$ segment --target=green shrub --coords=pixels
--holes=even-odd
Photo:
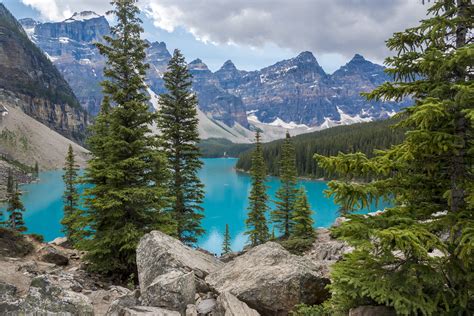
[[[295,306],[295,309],[289,314],[292,316],[339,316],[346,315],[343,313],[339,313],[331,309],[330,305],[325,302],[324,304],[318,305],[309,306],[305,304],[300,304]]]
[[[44,242],[44,236],[40,234],[38,234],[32,233],[34,234],[29,234],[29,236],[30,236],[36,241],[42,243]]]
[[[291,239],[279,241],[281,242],[279,243],[287,250],[293,254],[300,255],[311,248],[314,242],[314,239],[289,238]]]
[[[0,228],[0,257],[23,257],[30,253],[34,248],[32,244],[29,241],[25,239],[23,235],[10,229],[6,228]]]

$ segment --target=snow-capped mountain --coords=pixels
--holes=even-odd
[[[298,134],[343,124],[349,124],[386,118],[394,114],[407,104],[394,102],[369,102],[360,96],[361,92],[370,91],[380,84],[390,79],[384,72],[384,68],[365,59],[357,53],[348,63],[332,74],[326,74],[311,52],[303,52],[294,58],[281,61],[257,71],[241,71],[228,59],[217,72],[212,72],[202,60],[197,59],[189,63],[189,68],[193,76],[193,90],[198,94],[201,122],[211,125],[201,129],[213,132],[203,133],[202,137],[222,137],[241,142],[252,140],[254,128],[262,128],[265,141],[283,137],[287,129],[292,130],[292,134]],[[103,78],[102,71],[105,61],[92,43],[102,41],[103,36],[109,34],[110,29],[107,19],[89,11],[74,14],[71,18],[55,23],[39,23],[31,19],[20,20],[28,35],[47,55],[58,68],[73,89],[82,105],[93,115],[98,112],[102,96],[99,83]],[[171,55],[164,42],[153,42],[147,50],[147,61],[150,65],[147,78],[147,83],[152,93],[158,94],[165,92],[162,76],[165,71]]]

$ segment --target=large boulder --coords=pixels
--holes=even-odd
[[[197,291],[203,292],[209,288],[204,280],[208,274],[221,268],[224,264],[213,256],[204,252],[196,250],[183,244],[178,240],[163,233],[158,231],[154,231],[143,236],[139,243],[137,250],[137,264],[140,290],[144,305],[160,307],[185,312],[187,304],[194,304],[195,295]]]
[[[39,250],[38,253],[40,260],[46,262],[55,264],[60,266],[64,266],[68,264],[69,263],[69,259],[67,255],[61,251],[51,245],[46,245]]]
[[[160,307],[178,311],[184,314],[186,310],[186,305],[195,303],[195,293],[196,295],[194,275],[192,271],[187,273],[177,270],[175,270],[159,276],[155,278],[154,282],[147,287],[145,291],[142,292],[141,300],[144,305]]]
[[[210,274],[206,278],[207,283],[220,293],[229,292],[252,308],[264,315],[287,315],[298,303],[319,304],[328,298],[329,294],[325,287],[329,283],[329,279],[322,272],[323,268],[307,259],[290,253],[277,243],[273,242],[268,242],[252,249],[228,263],[221,269]]]
[[[229,292],[225,292],[220,294],[216,302],[216,307],[214,311],[213,316],[259,316],[260,314],[256,310],[249,308],[247,304],[239,300],[233,295]]]
[[[159,231],[153,231],[141,238],[137,251],[137,266],[140,286],[142,290],[153,282],[155,278],[171,271],[179,270],[185,272],[193,271],[196,276],[203,279],[208,274],[222,267],[223,263],[213,256],[194,249],[183,244],[178,240]]]
[[[71,291],[65,290],[53,284],[49,276],[43,275],[32,279],[28,293],[20,308],[28,314],[33,312],[39,314],[44,313],[50,315],[60,314],[63,315],[78,315],[85,316],[94,314],[92,303],[85,295]]]

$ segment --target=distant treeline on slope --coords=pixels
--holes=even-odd
[[[346,153],[355,152],[362,152],[372,157],[375,149],[384,149],[388,148],[392,145],[400,143],[404,137],[404,132],[399,129],[392,129],[391,126],[395,124],[396,120],[391,119],[387,120],[334,127],[320,131],[296,136],[291,138],[295,147],[296,155],[297,170],[299,176],[318,178],[324,178],[329,176],[324,170],[318,167],[313,157],[315,153],[328,156],[332,155],[336,155],[340,152]],[[281,151],[281,147],[283,140],[279,140],[264,144],[263,148],[264,152],[264,156],[267,166],[269,174],[278,176],[279,172],[279,163]],[[240,154],[236,167],[241,170],[248,171],[251,166],[251,149]]]
[[[238,144],[231,142],[230,140],[218,138],[210,138],[201,140],[198,146],[200,150],[202,158],[210,158],[233,157],[238,157],[241,153],[253,148],[253,144],[246,143]]]

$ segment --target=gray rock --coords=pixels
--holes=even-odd
[[[155,278],[154,282],[146,287],[140,292],[142,293],[141,300],[143,305],[150,306],[162,307],[164,308],[178,311],[184,314],[186,310],[187,305],[194,303],[195,295],[195,279],[193,271],[187,273],[177,270],[175,270],[159,276]]]
[[[21,306],[21,309],[27,313],[33,312],[38,313],[48,313],[54,315],[54,313],[65,315],[80,315],[82,316],[93,315],[93,307],[91,301],[85,295],[71,291],[65,290],[57,286],[53,285],[48,276],[43,275],[33,279],[30,286],[28,293]]]
[[[243,254],[243,252],[231,252],[223,255],[219,258],[222,262],[226,263],[233,260],[237,257]]]
[[[395,316],[396,312],[392,308],[383,306],[361,306],[354,308],[350,309],[349,314],[349,316]]]
[[[204,279],[209,273],[217,270],[223,266],[223,263],[213,256],[186,246],[178,240],[158,231],[154,231],[144,236],[141,240],[137,249],[137,264],[139,281],[143,304],[145,305],[162,307],[179,311],[183,313],[185,312],[187,304],[193,304],[196,292],[206,292],[210,290]]]
[[[216,305],[216,300],[213,298],[208,298],[210,299],[205,299],[199,302],[199,303],[197,306],[197,313],[205,315],[213,311]]]
[[[143,293],[145,288],[154,282],[155,278],[171,271],[177,271],[188,272],[193,271],[196,276],[202,279],[210,273],[222,267],[223,263],[213,256],[195,250],[183,244],[178,240],[163,233],[158,231],[154,231],[141,238],[137,251],[137,264],[140,287]]]
[[[162,308],[146,306],[135,306],[131,307],[123,308],[118,315],[123,316],[180,316],[179,312],[167,310]]]
[[[50,244],[59,246],[67,242],[68,241],[67,237],[58,237],[56,238],[50,242],[48,243]]]
[[[111,303],[108,310],[107,311],[106,316],[113,316],[118,315],[121,310],[128,307],[132,307],[140,304],[139,300],[140,292],[137,290],[135,290],[119,297]]]
[[[348,253],[352,251],[352,247],[348,246],[345,242],[332,238],[328,229],[316,229],[317,237],[311,249],[305,253],[304,257],[317,264],[322,267],[322,271],[329,279],[330,266],[342,258],[343,254]]]
[[[17,288],[11,284],[0,282],[0,315],[8,315],[6,314],[19,311],[21,301],[17,296],[16,298],[17,292]]]
[[[327,299],[329,294],[325,287],[329,283],[329,279],[322,273],[322,267],[303,257],[292,255],[279,244],[272,242],[268,242],[250,250],[227,264],[221,270],[211,273],[205,280],[220,293],[229,292],[248,305],[264,315],[286,315],[296,304],[303,303],[312,305],[320,303]]]
[[[217,299],[216,306],[213,316],[259,316],[260,314],[255,310],[250,308],[243,302],[239,300],[233,295],[229,292],[221,293]]]
[[[64,266],[68,264],[69,262],[68,256],[59,250],[54,247],[50,245],[45,246],[39,250],[40,260],[46,262],[55,264],[60,266]]]
[[[198,314],[197,310],[196,305],[192,304],[191,304],[187,305],[187,306],[185,315],[188,316],[198,316]]]

